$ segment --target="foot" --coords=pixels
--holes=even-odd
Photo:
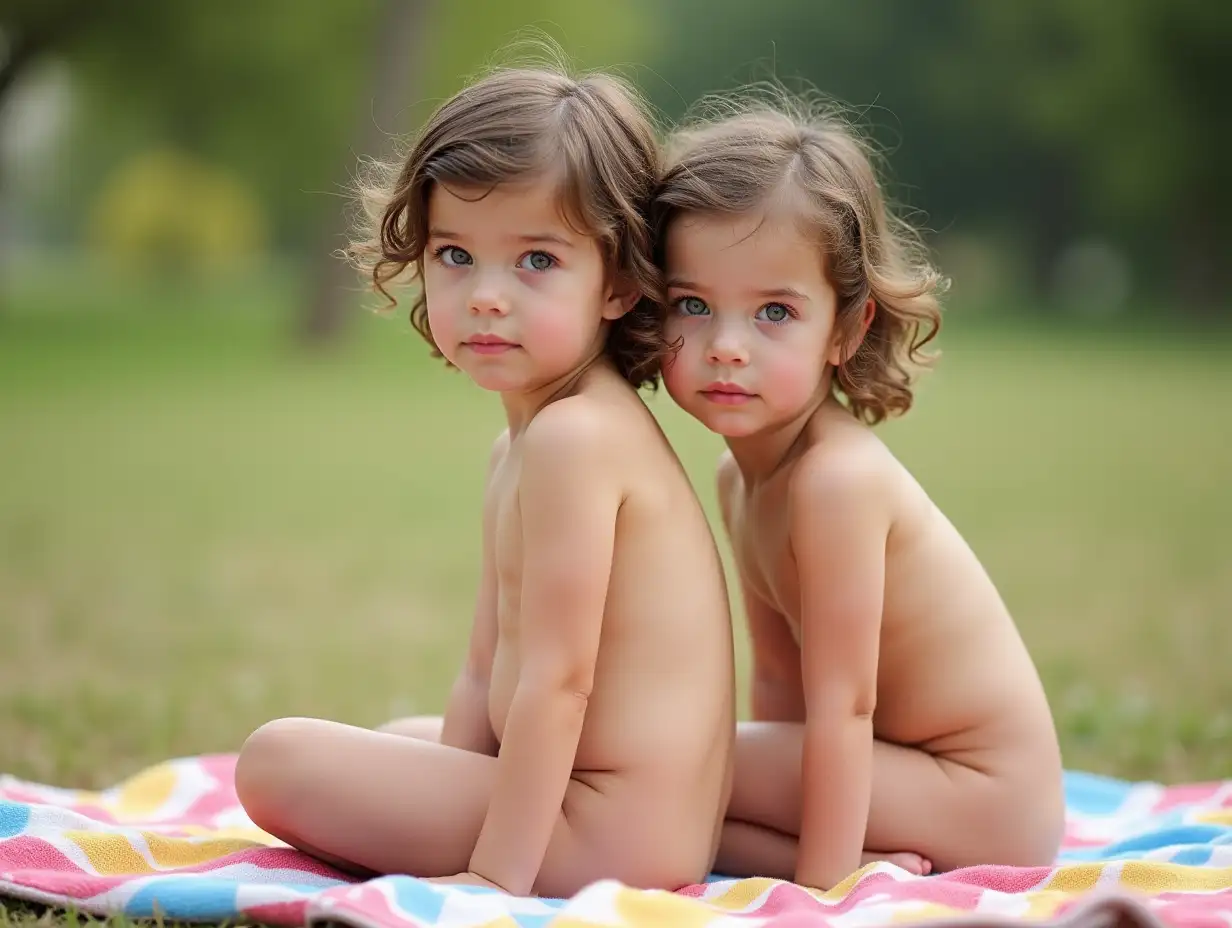
[[[861,857],[861,866],[876,862],[887,862],[914,875],[922,876],[927,875],[931,872],[931,862],[920,855],[910,852],[898,852],[886,854],[871,852],[865,852]]]

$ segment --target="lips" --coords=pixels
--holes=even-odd
[[[714,382],[703,388],[701,392],[704,397],[714,403],[722,405],[741,405],[748,402],[754,398],[755,394],[736,384],[725,382]]]
[[[495,335],[485,334],[480,334],[471,337],[464,342],[464,346],[479,354],[491,355],[504,353],[519,346],[515,343]]]

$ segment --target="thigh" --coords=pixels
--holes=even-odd
[[[424,740],[314,719],[281,719],[264,726],[247,739],[236,767],[236,789],[245,810],[257,826],[292,845],[329,860],[383,874],[397,873],[428,877],[452,875],[466,870],[487,811],[497,771],[497,759]],[[539,876],[545,885],[558,890],[592,875],[596,854],[576,839],[563,815],[558,816]]]
[[[727,819],[768,828],[794,838],[799,835],[801,808],[801,775],[803,724],[790,722],[739,722],[735,739],[732,790],[727,812]]]
[[[443,728],[443,716],[414,716],[396,719],[381,725],[377,730],[381,732],[416,738],[427,741],[440,742]]]
[[[877,854],[916,853],[930,861],[934,872],[983,863],[1035,866],[1051,864],[1059,834],[1048,816],[1036,814],[1025,800],[1031,787],[1008,776],[993,776],[956,762],[912,748],[878,740],[873,745],[871,797],[864,849]],[[792,837],[799,836],[802,805],[803,724],[797,723],[740,723],[737,734],[734,783],[727,819],[761,826]]]
[[[1026,765],[1015,765],[1002,758],[995,773],[973,767],[946,756],[934,756],[920,750],[882,742],[875,743],[872,799],[865,847],[882,851],[912,851],[929,859],[935,872],[986,864],[1025,867],[1048,866],[1054,864],[1063,828],[1063,811],[1053,815],[1053,806]]]

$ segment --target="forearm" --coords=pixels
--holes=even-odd
[[[778,722],[803,722],[805,718],[805,709],[803,695],[798,685],[794,687],[776,679],[755,677],[750,688],[751,717],[753,721]]]
[[[858,869],[866,836],[871,790],[873,732],[871,717],[850,716],[837,721],[829,718],[806,722],[803,747],[802,794],[802,817],[796,883],[828,890]]]
[[[477,753],[496,755],[498,745],[489,720],[488,697],[488,685],[464,669],[459,675],[452,688],[443,721],[441,740],[443,744]]]
[[[572,774],[586,707],[585,700],[567,689],[526,682],[520,685],[510,707],[488,812],[470,861],[470,870],[514,894],[529,894],[533,887],[562,808],[565,792]]]

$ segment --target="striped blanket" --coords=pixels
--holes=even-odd
[[[99,915],[158,916],[177,921],[243,921],[277,925],[341,925],[359,928],[488,928],[601,927],[612,928],[842,928],[887,923],[1006,926],[1028,921],[1050,926],[1232,926],[1232,782],[1164,786],[1126,782],[1075,772],[1067,774],[1068,827],[1062,855],[1048,868],[979,867],[919,878],[887,864],[868,865],[825,894],[769,879],[714,880],[673,893],[637,891],[611,881],[594,884],[570,899],[516,898],[495,891],[439,886],[401,875],[357,882],[275,841],[254,827],[237,804],[233,787],[234,755],[215,755],[168,760],[102,792],[84,792],[0,777],[0,906],[6,897]]]

